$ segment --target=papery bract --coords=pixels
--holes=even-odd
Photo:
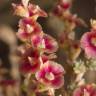
[[[45,63],[44,64],[40,70],[36,73],[36,76],[37,80],[43,83],[47,86],[55,89],[58,89],[63,86],[64,82],[64,76],[63,78],[64,71],[63,67],[55,62],[51,61],[48,61]]]

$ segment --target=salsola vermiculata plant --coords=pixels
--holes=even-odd
[[[86,82],[86,80],[84,77],[88,71],[96,71],[96,22],[95,20],[91,20],[91,30],[88,32],[84,33],[84,34],[79,41],[76,37],[75,34],[76,33],[75,28],[81,26],[86,27],[87,25],[86,24],[81,18],[77,17],[77,14],[72,14],[70,10],[72,6],[73,0],[58,0],[58,1],[53,9],[50,13],[49,15],[44,11],[37,5],[30,3],[29,4],[29,0],[21,0],[21,4],[15,4],[13,3],[12,5],[14,9],[14,14],[21,17],[18,28],[19,27],[18,31],[16,35],[21,40],[23,44],[22,45],[18,47],[18,51],[17,52],[19,56],[19,68],[21,75],[21,80],[19,84],[20,92],[20,96],[72,96],[96,96],[96,86],[94,82],[90,83]],[[58,37],[59,39],[57,44],[57,42],[53,37],[49,35],[44,32],[42,27],[41,26],[37,21],[39,17],[47,17],[50,16],[54,17],[63,22],[62,24],[64,27],[62,32],[60,32]],[[64,64],[59,64],[54,59],[58,59],[56,55],[57,49],[58,51],[58,46],[60,46],[60,50],[64,51]],[[5,86],[9,85],[13,86],[9,88],[11,88],[17,84],[19,83],[15,83],[20,81],[16,80],[2,80],[1,84]],[[66,78],[68,74],[70,78],[66,83]],[[71,67],[71,71],[69,74],[70,69]],[[53,22],[53,20],[50,21]],[[65,82],[64,80],[65,77]]]
[[[42,10],[38,5],[31,4],[30,5],[29,0],[22,0],[21,4],[13,4],[13,6],[15,10],[14,14],[15,14],[22,17],[22,18],[19,22],[19,27],[17,35],[21,41],[22,40],[25,43],[19,47],[21,59],[20,57],[20,70],[23,74],[25,76],[25,80],[24,81],[27,93],[28,96],[32,96],[30,95],[33,94],[35,95],[41,92],[48,91],[47,95],[54,96],[55,94],[55,89],[58,89],[63,86],[64,82],[64,76],[63,76],[65,72],[64,73],[64,68],[59,64],[52,60],[55,58],[56,58],[55,52],[57,51],[58,47],[58,45],[55,39],[49,35],[44,33],[41,26],[37,21],[38,17],[47,17],[47,13]],[[32,88],[33,84],[35,86]],[[41,86],[42,86],[42,88],[38,88]]]

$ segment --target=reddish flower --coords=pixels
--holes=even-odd
[[[58,48],[58,44],[54,38],[49,35],[45,34],[44,33],[44,38],[43,36],[45,43],[45,52],[48,53],[52,53],[56,52]]]
[[[44,63],[48,61],[49,60],[51,60],[57,57],[56,56],[55,54],[49,54],[51,55],[43,54],[41,56],[39,51],[32,48],[30,44],[28,48],[28,44],[27,46],[22,45],[24,46],[20,46],[18,49],[19,56],[21,56],[22,57],[20,61],[21,65],[20,63],[20,71],[24,73],[30,72],[34,73],[35,72],[39,69],[41,64],[40,61],[40,55],[43,62]]]
[[[33,50],[33,48],[31,47],[23,47],[19,50],[21,50],[21,57],[22,57],[20,61],[20,71],[24,73],[33,73],[37,71],[40,67],[39,53],[37,50]]]
[[[73,92],[73,96],[96,96],[96,86],[94,85],[83,85],[78,88],[74,90],[76,91]]]
[[[35,16],[39,17],[37,16],[46,17],[47,17],[47,13],[42,10],[38,5],[29,4],[28,8],[29,14],[30,17]]]
[[[20,67],[20,71],[23,73],[34,73],[39,70],[40,66],[40,61],[36,59],[29,57],[28,58],[21,61]]]
[[[47,86],[51,87],[55,89],[58,89],[63,86],[64,82],[64,80],[63,73],[64,75],[64,70],[62,66],[52,61],[48,61],[45,63],[44,64],[40,70],[38,70],[40,71],[36,73],[36,77],[38,81],[39,81]]]
[[[34,49],[37,49],[41,51],[43,50],[40,50],[45,48],[45,42],[43,38],[43,34],[35,34],[31,36],[31,43]]]
[[[38,49],[43,49],[43,52],[49,53],[53,53],[57,51],[58,47],[58,45],[56,41],[54,40],[55,39],[50,36],[46,34],[39,34],[37,35],[38,34],[34,35],[31,37],[32,46]]]
[[[19,26],[20,27],[17,34],[17,35],[20,39],[24,41],[28,39],[29,39],[32,34],[37,34],[41,32],[42,32],[42,28],[41,28],[40,24],[30,18],[25,18],[21,20],[20,19]]]
[[[96,32],[94,31],[92,32],[87,32],[82,36],[81,41],[81,46],[83,50],[84,48],[85,54],[86,54],[88,58],[96,58]]]
[[[30,17],[36,20],[38,20],[36,19],[40,16],[41,17],[46,17],[47,15],[47,13],[41,9],[38,5],[30,4],[28,4],[28,0],[27,1],[26,3],[25,0],[22,0],[22,4],[19,4],[15,5],[17,4],[12,4],[15,11],[14,14],[15,14],[22,17]]]

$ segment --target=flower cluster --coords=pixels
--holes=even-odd
[[[96,96],[96,85],[92,84],[88,85],[83,85],[76,89],[75,90],[73,93],[73,96]]]
[[[52,59],[56,58],[55,52],[57,51],[58,47],[58,45],[55,39],[47,34],[44,33],[41,26],[37,21],[38,17],[47,17],[46,11],[45,13],[38,5],[31,4],[30,5],[29,0],[22,0],[22,4],[13,4],[13,6],[15,10],[14,14],[18,15],[22,17],[24,17],[20,20],[19,25],[19,29],[17,33],[17,35],[21,41],[22,39],[22,41],[26,43],[18,48],[20,51],[19,55],[21,56],[20,63],[20,71],[24,73],[25,74],[35,74],[36,80],[41,83],[48,86],[46,87],[49,88],[58,89],[63,86],[64,82],[64,76],[63,78],[64,71],[63,67],[59,64],[55,63],[57,62],[52,61]]]

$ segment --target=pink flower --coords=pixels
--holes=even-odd
[[[30,57],[27,58],[29,59],[22,60],[20,66],[20,72],[25,73],[34,73],[39,70],[40,66],[40,61],[36,59],[34,59]]]
[[[41,9],[38,5],[29,4],[28,8],[29,14],[30,17],[34,16],[47,17],[47,13]]]
[[[33,35],[31,38],[31,40],[32,46],[38,49],[43,49],[43,52],[49,53],[53,53],[57,51],[58,47],[58,45],[55,39],[50,36],[46,34],[40,34],[36,35]]]
[[[48,62],[45,62],[41,69],[36,73],[36,76],[37,80],[49,87],[51,87],[55,89],[58,89],[63,86],[64,82],[64,76],[63,78],[64,71],[63,67],[55,62],[51,61],[46,61]]]
[[[14,14],[22,17],[30,17],[34,19],[37,20],[38,17],[47,17],[47,13],[41,9],[38,5],[34,5],[34,4],[28,4],[28,2],[25,5],[24,0],[23,1],[22,4],[18,4],[16,5],[16,4],[12,4],[13,7],[15,11]],[[28,0],[27,1],[28,1]]]
[[[94,31],[90,32],[88,32],[83,35],[81,39],[81,46],[83,50],[84,48],[85,54],[86,54],[88,58],[96,58],[96,32]]]
[[[78,88],[77,87],[73,93],[73,96],[96,96],[96,86],[94,85],[83,85]]]
[[[27,48],[20,50],[22,51],[21,56],[22,57],[20,61],[20,71],[24,73],[33,73],[39,70],[40,66],[39,53],[37,50],[33,50],[32,47]]]
[[[46,48],[45,47],[45,43],[43,38],[43,34],[35,34],[31,36],[31,43],[34,49],[36,49],[42,51],[42,49]]]
[[[56,40],[52,37],[50,35],[44,34],[43,39],[44,37],[45,45],[45,52],[48,53],[52,53],[56,52],[58,48],[58,44]]]
[[[22,73],[26,73],[30,72],[33,73],[39,70],[41,65],[40,61],[40,57],[41,55],[41,58],[43,62],[44,63],[48,61],[49,60],[51,60],[57,57],[56,56],[55,54],[49,54],[51,55],[45,54],[40,55],[40,54],[41,53],[37,50],[32,48],[30,44],[29,47],[24,45],[22,47],[21,45],[18,49],[18,53],[20,57],[21,55],[20,66],[20,70]]]
[[[40,24],[30,18],[23,18],[25,19],[21,19],[19,23],[19,27],[20,27],[18,31],[17,35],[22,41],[26,41],[26,40],[31,38],[29,37],[33,34],[37,34],[41,32],[42,32],[42,28],[41,28]]]

